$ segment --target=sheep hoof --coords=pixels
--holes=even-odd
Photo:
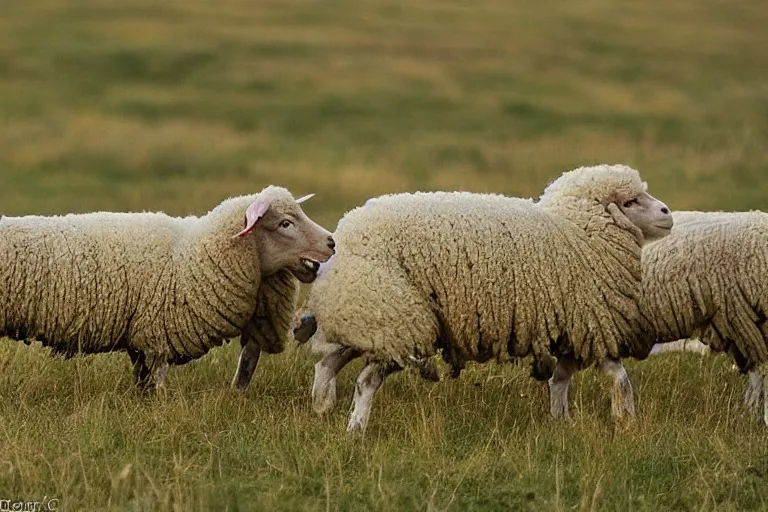
[[[325,393],[315,393],[313,389],[313,411],[318,414],[321,415],[325,413],[332,408],[336,400],[335,391],[335,385],[323,391]]]
[[[232,389],[234,389],[240,391],[245,391],[249,388],[250,381],[247,381],[241,377],[242,378],[238,378],[238,376],[236,376],[231,385]]]
[[[570,420],[569,407],[568,408],[567,395],[564,401],[558,396],[552,396],[550,402],[550,410],[552,418],[562,418],[566,420]]]
[[[553,418],[566,420],[570,422],[571,418],[567,407],[563,407],[560,405],[551,405],[551,414]]]
[[[350,421],[347,428],[347,432],[350,433],[358,433],[356,432],[363,433],[364,431],[364,426],[360,423],[355,421],[355,422]]]
[[[366,415],[357,414],[353,412],[350,418],[346,429],[347,433],[364,433],[367,425],[367,419]]]
[[[633,418],[635,413],[633,390],[628,376],[623,368],[613,386],[612,405],[612,416],[617,419],[621,419],[626,411],[628,417]]]
[[[616,420],[622,419],[625,415],[629,418],[634,418],[635,414],[635,410],[632,389],[622,385],[617,385],[614,389],[614,394],[612,397],[612,417]]]

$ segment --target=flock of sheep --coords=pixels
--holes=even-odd
[[[768,215],[760,212],[671,212],[665,204],[651,196],[637,171],[624,165],[602,165],[569,170],[548,186],[538,200],[461,192],[398,194],[378,197],[344,215],[333,235],[307,217],[296,200],[285,188],[269,186],[258,194],[228,199],[202,217],[174,218],[161,213],[100,213],[46,217],[0,217],[0,336],[39,342],[68,357],[80,353],[126,351],[131,359],[136,386],[149,392],[161,385],[170,365],[188,362],[239,335],[242,349],[232,386],[243,390],[249,385],[262,352],[281,353],[291,335],[323,355],[315,367],[312,397],[315,412],[325,413],[336,401],[336,376],[351,360],[364,357],[365,364],[357,379],[348,431],[365,430],[374,396],[388,375],[413,365],[425,379],[440,380],[434,356],[442,356],[456,379],[467,362],[506,361],[530,356],[532,377],[549,381],[551,415],[568,417],[568,387],[575,371],[594,365],[613,378],[612,415],[634,414],[633,390],[621,358],[646,358],[656,345],[695,337],[712,350],[731,353],[739,370],[750,375],[744,402],[768,420],[768,324],[768,294],[762,274],[768,265]],[[298,282],[313,283],[306,305],[297,312]]]

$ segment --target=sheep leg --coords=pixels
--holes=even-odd
[[[237,370],[231,384],[232,388],[243,390],[247,389],[252,379],[254,373],[258,366],[261,350],[257,342],[250,340],[245,340],[241,336],[241,341],[242,349],[239,357]]]
[[[748,372],[748,383],[746,389],[744,401],[744,406],[752,410],[757,414],[759,411],[760,406],[763,399],[763,379],[756,369]]]
[[[414,364],[417,368],[422,379],[432,382],[440,382],[440,376],[436,364],[432,356],[427,358],[424,358],[415,360]]]
[[[761,392],[755,392],[757,405],[754,407],[760,412],[760,405],[762,405],[762,418],[764,423],[768,428],[768,398],[768,372],[768,363],[762,363],[754,370],[750,372],[750,384],[752,384],[752,374],[758,374],[754,378],[755,386],[758,387],[757,380],[760,379],[759,387]]]
[[[354,359],[361,356],[361,352],[355,349],[350,348],[337,345],[332,352],[328,353],[319,361],[314,366],[314,378],[312,392],[313,409],[317,414],[322,414],[330,409],[334,404],[336,400],[336,377],[341,370],[350,362]]]
[[[628,375],[620,359],[613,359],[609,358],[604,360],[600,365],[602,372],[613,378],[613,385],[611,399],[612,416],[615,418],[621,418],[625,410],[631,418],[635,416],[635,410],[632,385]]]
[[[402,370],[401,366],[393,362],[371,362],[362,370],[357,379],[353,403],[353,409],[348,423],[347,432],[359,431],[364,432],[370,415],[370,411],[374,395],[381,386],[388,375],[395,372]]]
[[[766,378],[766,375],[762,375],[763,385],[763,392],[762,396],[763,400],[763,420],[764,424],[768,427],[768,401],[765,396],[768,396],[768,378]]]
[[[134,382],[136,386],[141,388],[149,375],[149,370],[145,363],[146,359],[143,353],[137,351],[129,350],[128,353],[133,365],[133,370],[132,370]]]
[[[154,362],[151,370],[150,379],[155,389],[160,388],[164,388],[164,382],[169,370],[169,364],[166,359],[157,358]]]
[[[565,356],[557,360],[552,376],[549,380],[550,398],[550,405],[551,415],[556,418],[562,417],[570,420],[568,398],[568,390],[572,377],[579,369],[578,365],[574,359],[569,356]]]
[[[169,365],[167,358],[164,354],[154,355],[149,356],[143,353],[145,369],[140,371],[146,373],[146,377],[138,383],[139,388],[146,393],[150,394],[159,388],[164,388],[164,380],[167,375],[169,369]]]

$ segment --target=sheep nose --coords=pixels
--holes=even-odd
[[[335,250],[335,246],[336,246],[334,239],[331,237],[333,236],[329,236],[328,239],[328,246],[331,250]]]
[[[669,208],[665,206],[661,208],[661,212],[664,214],[669,214],[670,212]]]

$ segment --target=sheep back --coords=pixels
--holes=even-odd
[[[174,218],[161,213],[111,213],[73,214],[55,217],[4,217],[0,222],[0,253],[5,263],[0,269],[0,333],[16,339],[37,339],[57,352],[66,354],[103,352],[131,348],[140,352],[162,354],[170,363],[182,363],[201,356],[212,348],[237,335],[254,313],[261,276],[254,248],[232,240],[231,236],[242,223],[242,211],[256,196],[245,196],[225,201],[204,217]]]
[[[69,215],[61,217],[4,217],[0,222],[0,253],[3,263],[0,267],[0,333],[16,339],[38,339],[55,350],[70,355],[79,352],[101,352],[125,348],[130,334],[128,330],[132,318],[139,312],[142,301],[147,301],[156,293],[161,294],[170,287],[171,249],[176,233],[171,221],[156,214],[101,214]],[[146,223],[152,224],[153,230],[145,230]]]
[[[449,347],[452,359],[481,361],[534,354],[547,355],[554,344],[559,354],[572,352],[580,360],[620,355],[617,339],[630,339],[639,317],[640,248],[633,235],[615,238],[617,244],[597,238],[567,219],[551,214],[528,200],[483,194],[437,192],[382,196],[346,214],[336,230],[337,254],[322,268],[308,304],[328,338],[367,351],[382,352],[402,363],[409,355],[432,356],[436,346]],[[600,228],[610,232],[608,220]]]

